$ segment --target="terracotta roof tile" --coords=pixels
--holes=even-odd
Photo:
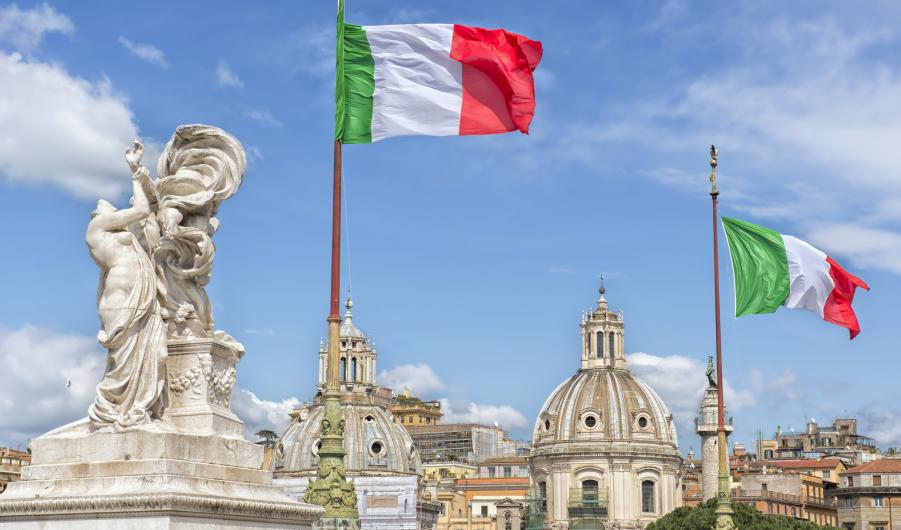
[[[843,474],[876,473],[901,473],[901,458],[884,458],[872,462],[851,468],[845,471]]]

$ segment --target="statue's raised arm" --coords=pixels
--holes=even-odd
[[[86,235],[86,241],[92,258],[101,270],[97,302],[101,325],[98,340],[108,351],[107,371],[97,388],[97,395],[88,412],[93,428],[113,427],[120,428],[149,423],[161,416],[164,397],[166,346],[166,333],[157,299],[157,281],[153,262],[138,238],[142,222],[150,216],[151,210],[145,187],[152,188],[147,169],[139,164],[144,147],[135,140],[134,149],[126,152],[126,159],[132,170],[133,194],[132,207],[120,210],[101,199],[92,213]]]

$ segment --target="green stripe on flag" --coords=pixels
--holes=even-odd
[[[789,297],[790,281],[787,258],[783,240],[780,234],[767,228],[740,220],[724,217],[722,219],[732,260],[735,288],[735,315],[740,316],[748,314],[772,313]]]
[[[344,78],[338,81],[339,90],[343,89],[343,116],[336,115],[336,134],[342,142],[350,144],[371,143],[371,125],[373,108],[374,80],[374,62],[366,32],[360,25],[344,24],[343,31],[342,69]]]

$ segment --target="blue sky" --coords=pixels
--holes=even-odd
[[[809,240],[870,283],[872,291],[858,293],[855,306],[864,331],[851,343],[844,330],[799,311],[733,319],[729,256],[722,254],[725,367],[736,440],[751,444],[757,429],[802,428],[806,419],[854,415],[882,446],[901,444],[897,301],[901,296],[901,128],[901,75],[897,58],[901,7],[878,1],[863,9],[837,2],[760,2],[724,5],[714,2],[453,2],[349,0],[346,18],[357,23],[450,22],[509,29],[543,41],[545,53],[536,75],[538,105],[530,135],[452,138],[404,138],[345,148],[345,190],[350,259],[344,261],[344,289],[351,279],[356,321],[378,343],[381,384],[408,385],[426,398],[445,399],[453,420],[499,421],[523,439],[548,393],[579,367],[579,312],[595,303],[598,274],[606,274],[610,304],[625,311],[631,368],[658,389],[677,418],[684,451],[698,444],[690,429],[707,359],[714,349],[707,152],[710,142],[719,145],[722,212]],[[89,213],[100,196],[124,206],[129,173],[122,156],[133,134],[157,150],[179,124],[197,122],[219,125],[242,141],[251,161],[241,191],[223,205],[211,288],[218,325],[246,345],[235,406],[253,428],[286,421],[285,410],[313,395],[318,344],[325,331],[328,297],[334,2],[268,2],[252,9],[239,2],[108,4],[101,8],[76,2],[0,4],[0,220],[5,238],[0,274],[0,442],[15,446],[53,426],[83,416],[102,368],[95,303],[97,273],[82,240]]]

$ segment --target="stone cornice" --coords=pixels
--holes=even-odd
[[[168,513],[212,515],[229,518],[293,521],[317,519],[324,511],[322,507],[297,503],[248,500],[214,496],[160,493],[142,495],[65,497],[0,500],[0,521],[25,517],[56,516],[60,515],[71,516],[85,515],[94,517],[99,514],[120,513],[164,514]]]

